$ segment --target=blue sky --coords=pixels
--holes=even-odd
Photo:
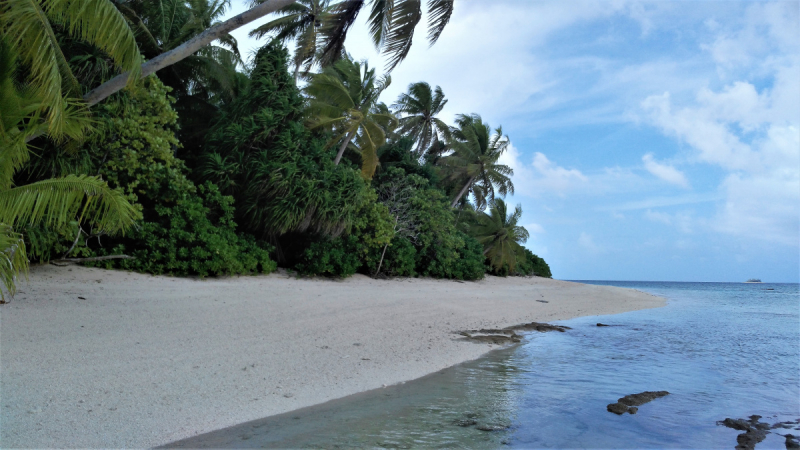
[[[515,169],[516,194],[508,201],[523,204],[523,223],[532,235],[526,246],[547,260],[556,278],[578,279],[706,281],[741,281],[753,277],[776,282],[797,282],[800,278],[800,1],[761,2],[713,1],[613,1],[456,0],[454,16],[437,44],[429,48],[421,27],[409,56],[392,74],[393,83],[382,99],[391,104],[411,82],[422,81],[441,86],[449,102],[441,117],[450,122],[457,113],[478,113],[493,126],[502,125],[513,146],[503,159]],[[368,59],[373,66],[384,67],[367,37],[363,14],[345,46],[357,59]],[[235,32],[244,52],[260,45]],[[234,11],[245,7],[235,2]]]

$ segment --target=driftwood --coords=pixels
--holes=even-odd
[[[50,261],[50,263],[54,265],[61,266],[66,265],[72,263],[78,263],[99,261],[117,259],[134,259],[136,258],[128,255],[110,255],[106,256],[93,257],[81,258],[64,258]]]

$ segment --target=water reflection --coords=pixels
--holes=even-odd
[[[243,424],[170,444],[170,448],[471,448],[497,448],[506,443],[516,419],[514,411],[518,410],[520,393],[519,375],[524,372],[517,364],[519,360],[513,357],[513,348],[493,352],[487,357],[433,374],[412,382],[354,395],[346,398],[272,417]]]
[[[652,283],[631,286],[670,298],[668,307],[600,318],[578,318],[567,322],[573,329],[566,333],[535,333],[521,347],[493,352],[487,357],[439,372],[414,382],[360,394],[321,405],[241,425],[174,443],[171,447],[266,448],[474,448],[718,448],[735,446],[737,431],[715,425],[717,420],[762,415],[768,424],[800,418],[800,318],[798,285],[754,285],[697,283]],[[636,415],[607,413],[605,406],[630,393],[669,390],[669,395],[642,406]],[[783,438],[773,432],[757,448],[784,448]],[[596,327],[597,320],[617,326]],[[787,431],[799,435],[800,429]]]

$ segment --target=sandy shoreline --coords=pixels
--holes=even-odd
[[[525,322],[561,320],[579,316],[607,314],[663,306],[663,299],[629,289],[587,285],[539,278],[487,278],[476,283],[421,279],[375,280],[359,275],[343,281],[322,279],[298,280],[284,274],[199,281],[77,267],[40,266],[32,270],[30,281],[10,304],[0,306],[0,446],[5,447],[151,447],[225,427],[416,378],[477,357],[496,347],[461,340],[454,332],[465,329],[503,327]]]

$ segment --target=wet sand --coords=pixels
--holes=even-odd
[[[32,270],[29,284],[21,283],[18,296],[0,308],[0,441],[3,447],[151,447],[376,388],[415,379],[480,356],[498,345],[467,341],[458,331],[505,327],[533,321],[545,322],[589,315],[611,314],[665,305],[663,299],[634,290],[537,278],[489,278],[476,282],[417,279],[374,280],[360,275],[345,280],[297,279],[282,272],[265,276],[202,280],[162,277],[79,267],[40,266]]]

